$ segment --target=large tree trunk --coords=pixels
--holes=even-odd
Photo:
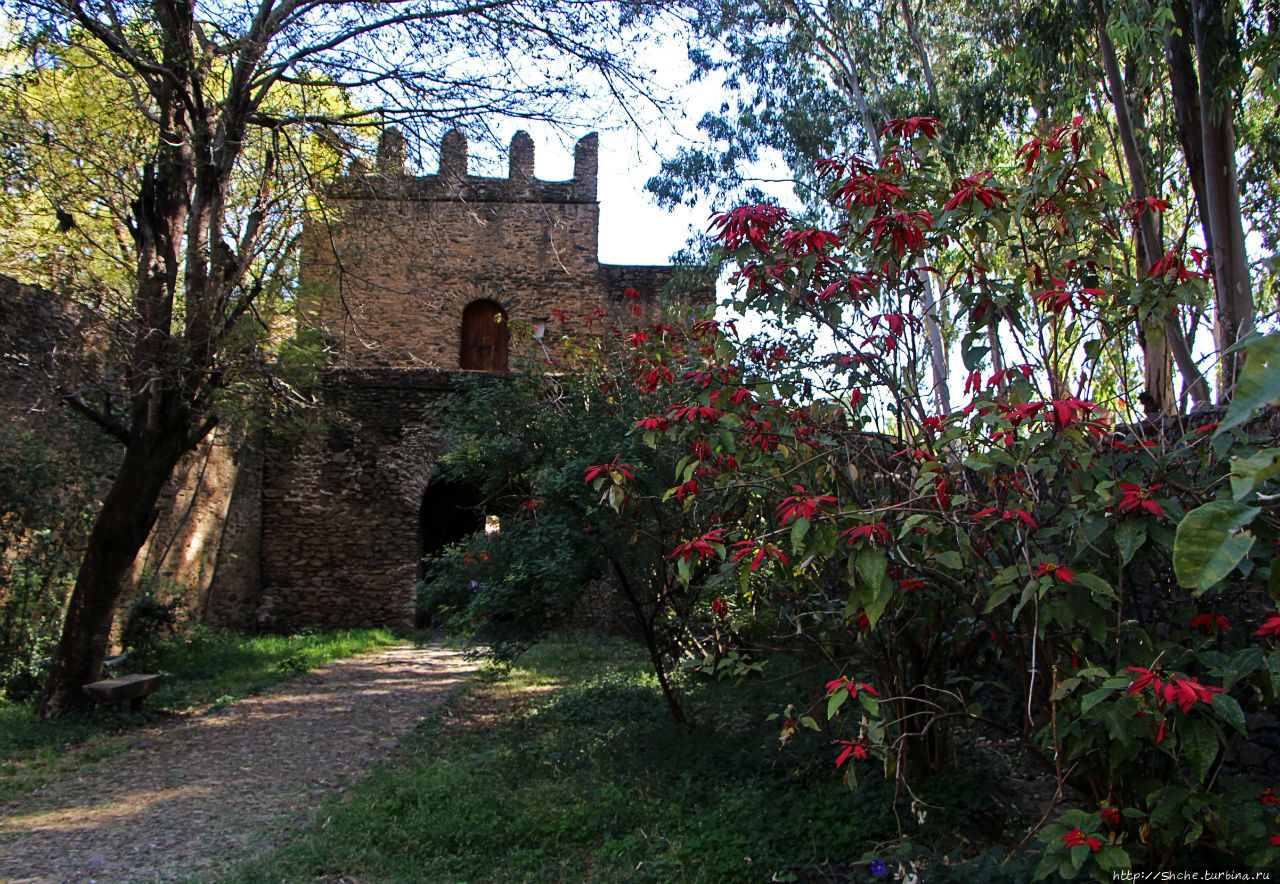
[[[1174,16],[1174,26],[1166,33],[1165,51],[1178,134],[1187,167],[1188,180],[1194,194],[1206,250],[1213,254],[1212,226],[1204,191],[1204,151],[1199,100],[1199,86],[1191,44],[1193,29],[1187,0],[1174,0],[1171,6]]]
[[[1144,391],[1142,397],[1146,412],[1154,416],[1171,411],[1175,403],[1173,384],[1172,363],[1176,357],[1194,403],[1198,405],[1210,405],[1208,385],[1191,357],[1189,344],[1185,340],[1174,315],[1163,321],[1153,321],[1140,316],[1139,338],[1144,358]],[[1097,36],[1126,165],[1133,201],[1143,201],[1150,195],[1141,148],[1138,142],[1115,48],[1107,34],[1105,17],[1099,12]],[[1162,242],[1154,213],[1143,209],[1138,218],[1137,252],[1141,269],[1146,271],[1163,256]]]
[[[1205,181],[1204,194],[1212,231],[1212,248],[1216,297],[1215,342],[1220,361],[1219,394],[1221,401],[1230,400],[1243,359],[1242,352],[1227,352],[1237,341],[1254,331],[1254,306],[1238,191],[1232,97],[1220,88],[1238,65],[1231,52],[1229,10],[1218,0],[1192,0],[1192,15],[1199,72],[1199,89]]]
[[[114,614],[126,574],[150,532],[155,519],[155,506],[166,482],[187,445],[188,431],[183,407],[177,403],[177,393],[150,393],[140,408],[148,412],[149,426],[132,436],[126,446],[123,460],[95,522],[70,600],[50,676],[41,705],[41,714],[48,718],[84,708],[89,703],[81,687],[99,678]]]

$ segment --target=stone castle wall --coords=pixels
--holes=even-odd
[[[374,165],[357,164],[329,189],[323,213],[305,227],[301,252],[300,332],[327,342],[332,364],[319,379],[323,429],[301,439],[267,428],[247,439],[221,430],[184,458],[160,501],[156,528],[134,565],[135,584],[167,600],[177,596],[201,622],[241,628],[283,629],[304,626],[412,626],[415,586],[430,524],[455,530],[467,521],[448,487],[426,492],[443,441],[427,414],[427,407],[449,391],[460,368],[463,311],[476,300],[498,303],[510,328],[510,363],[562,355],[562,340],[657,322],[659,296],[675,274],[671,267],[603,265],[598,262],[597,139],[593,134],[577,143],[573,179],[556,182],[536,179],[532,141],[522,132],[513,139],[507,178],[468,175],[466,140],[456,131],[445,136],[437,175],[406,175],[403,139],[388,129]],[[24,340],[66,321],[32,289],[15,285],[0,307],[12,307],[9,338]],[[25,352],[53,352],[48,346],[26,346]],[[540,342],[531,335],[535,324],[546,332]]]
[[[605,266],[598,262],[597,138],[589,135],[576,146],[574,178],[566,182],[544,182],[533,177],[533,144],[523,132],[513,138],[508,178],[483,178],[466,174],[466,141],[453,131],[442,144],[440,172],[421,178],[404,174],[402,156],[385,139],[377,170],[356,168],[332,187],[327,216],[308,226],[302,260],[303,288],[308,320],[326,334],[342,363],[351,366],[395,366],[452,369],[459,368],[461,315],[467,304],[484,299],[498,303],[516,325],[538,321],[572,320],[571,325],[591,315],[594,331],[656,321],[658,295],[673,275],[673,267]],[[516,333],[512,339],[512,358],[541,355],[536,341]],[[558,334],[546,338],[551,357],[557,356]]]
[[[440,447],[437,434],[426,418],[427,406],[451,390],[450,373],[427,369],[336,370],[325,377],[324,405],[342,416],[330,424],[322,438],[298,442],[268,438],[262,484],[261,594],[253,610],[251,625],[275,629],[305,626],[413,626],[413,593],[419,557],[419,518],[424,492]]]

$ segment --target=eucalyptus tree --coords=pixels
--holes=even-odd
[[[1276,38],[1274,6],[1264,3],[1225,4],[1210,0],[1132,0],[1078,4],[1033,2],[997,7],[982,0],[757,0],[751,3],[723,3],[719,15],[706,19],[708,44],[693,54],[701,75],[723,75],[733,98],[701,122],[707,144],[672,155],[649,187],[663,200],[690,202],[715,192],[759,197],[742,175],[743,163],[772,147],[782,154],[806,203],[821,205],[813,164],[823,157],[853,152],[876,158],[881,127],[895,117],[937,117],[953,175],[960,176],[1009,164],[1027,129],[1044,139],[1055,125],[1082,113],[1114,144],[1114,175],[1128,184],[1131,206],[1175,203],[1173,213],[1139,212],[1132,231],[1133,339],[1143,353],[1146,409],[1154,414],[1213,399],[1196,344],[1197,327],[1212,310],[1219,400],[1230,398],[1240,357],[1233,345],[1253,330],[1260,270],[1244,249],[1248,226],[1274,243],[1275,100]],[[1211,302],[1173,303],[1154,278],[1197,240],[1210,256]],[[964,315],[938,298],[938,321],[954,338],[965,335]],[[988,328],[990,359],[999,359],[1000,337]],[[936,387],[942,348],[933,345]]]
[[[179,459],[223,419],[230,389],[260,366],[254,345],[270,319],[256,312],[286,291],[291,249],[314,163],[337,159],[302,147],[316,137],[339,154],[389,123],[422,135],[487,115],[561,121],[580,116],[597,96],[642,96],[647,89],[629,50],[652,16],[680,14],[685,4],[614,0],[223,0],[0,0],[15,26],[25,59],[13,76],[31,79],[79,63],[120,93],[101,118],[124,116],[137,136],[108,195],[75,163],[67,168],[92,195],[113,201],[110,241],[84,236],[75,247],[114,253],[120,279],[104,302],[119,361],[115,395],[67,395],[68,401],[121,443],[120,467],[98,515],[73,589],[43,706],[48,715],[81,705],[81,685],[97,677],[123,577],[151,528],[157,497]],[[40,144],[63,136],[49,120],[25,128]],[[60,205],[49,205],[65,234],[74,234],[77,216]],[[90,131],[100,148],[118,148],[106,130]]]

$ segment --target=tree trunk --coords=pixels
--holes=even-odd
[[[1189,183],[1194,194],[1206,249],[1211,255],[1213,251],[1212,226],[1204,193],[1204,151],[1199,96],[1199,85],[1191,46],[1188,42],[1194,32],[1187,0],[1173,0],[1174,25],[1166,35],[1165,50],[1178,134],[1187,167]]]
[[[1217,0],[1192,0],[1192,15],[1199,72],[1199,89],[1204,157],[1206,207],[1212,230],[1213,265],[1216,296],[1215,344],[1221,362],[1218,382],[1220,401],[1231,399],[1243,358],[1242,352],[1227,352],[1236,342],[1254,331],[1254,308],[1239,200],[1232,98],[1225,93],[1218,102],[1214,97],[1230,75],[1231,59],[1227,17],[1231,13]]]
[[[1170,412],[1175,404],[1172,364],[1175,352],[1193,400],[1197,405],[1210,405],[1207,382],[1190,357],[1190,347],[1182,338],[1177,316],[1173,316],[1160,323],[1140,317],[1139,340],[1144,358],[1144,389],[1142,399],[1146,412],[1152,416]],[[1142,154],[1136,135],[1115,48],[1106,30],[1106,22],[1100,12],[1097,27],[1097,36],[1127,169],[1133,201],[1143,201],[1150,195]],[[1138,216],[1139,236],[1137,242],[1139,265],[1144,272],[1163,256],[1162,243],[1154,213],[1144,208]]]
[[[85,708],[89,703],[81,687],[99,678],[116,606],[123,588],[123,580],[154,524],[156,501],[179,458],[186,449],[187,431],[183,408],[175,403],[178,394],[151,393],[142,406],[155,421],[153,429],[136,433],[126,445],[124,458],[93,527],[69,603],[40,712],[46,719]]]

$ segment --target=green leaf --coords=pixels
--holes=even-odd
[[[887,570],[887,557],[885,551],[878,549],[861,552],[857,557],[856,570],[861,579],[870,587],[877,589],[883,581]]]
[[[1114,599],[1116,598],[1114,590],[1110,583],[1089,572],[1076,572],[1074,576],[1075,583],[1089,589],[1097,596]]]
[[[1188,718],[1183,721],[1179,736],[1179,745],[1191,766],[1192,782],[1196,784],[1203,782],[1213,761],[1217,756],[1220,744],[1215,730],[1208,722],[1193,718]]]
[[[1241,501],[1259,484],[1280,472],[1280,449],[1268,447],[1247,458],[1234,458],[1231,463],[1232,474],[1230,480],[1233,496],[1237,501]]]
[[[870,627],[874,627],[882,615],[893,595],[893,589],[888,580],[881,580],[871,598],[865,607]]]
[[[1176,576],[1181,586],[1194,588],[1198,594],[1208,589],[1223,579],[1241,562],[1251,549],[1256,538],[1240,529],[1260,513],[1259,509],[1234,502],[1217,500],[1209,502],[1189,512],[1178,525],[1174,543],[1173,560]]]
[[[1081,681],[1080,677],[1070,677],[1061,682],[1054,691],[1050,699],[1054,701],[1059,701],[1068,696]]]
[[[1244,423],[1251,418],[1256,410],[1266,405],[1280,402],[1280,331],[1252,341],[1244,347],[1247,357],[1239,376],[1233,398],[1214,436],[1220,436],[1230,429]]]
[[[1232,656],[1223,669],[1222,674],[1223,687],[1229,690],[1239,682],[1249,677],[1256,671],[1265,667],[1266,663],[1264,652],[1260,648],[1250,647],[1241,650]]]
[[[936,554],[933,558],[935,562],[951,570],[959,570],[963,568],[963,561],[958,552],[952,550]]]
[[[1121,846],[1108,844],[1103,846],[1093,857],[1102,871],[1109,871],[1120,869],[1131,869],[1131,862],[1128,854]]]
[[[1111,696],[1115,690],[1114,688],[1103,687],[1094,690],[1084,695],[1081,704],[1081,715],[1086,714],[1101,702]]]
[[[1230,694],[1214,694],[1212,702],[1213,709],[1223,721],[1230,725],[1243,736],[1247,736],[1247,727],[1244,714],[1238,703]]]
[[[790,536],[790,545],[793,553],[799,553],[801,549],[801,545],[805,536],[809,529],[810,524],[808,519],[802,517],[795,520]]]
[[[1116,540],[1121,559],[1121,566],[1127,565],[1146,540],[1147,534],[1145,522],[1135,519],[1126,519],[1120,521],[1116,528]]]
[[[827,706],[827,719],[830,720],[836,715],[840,708],[849,697],[849,693],[846,688],[841,687],[829,696]]]

